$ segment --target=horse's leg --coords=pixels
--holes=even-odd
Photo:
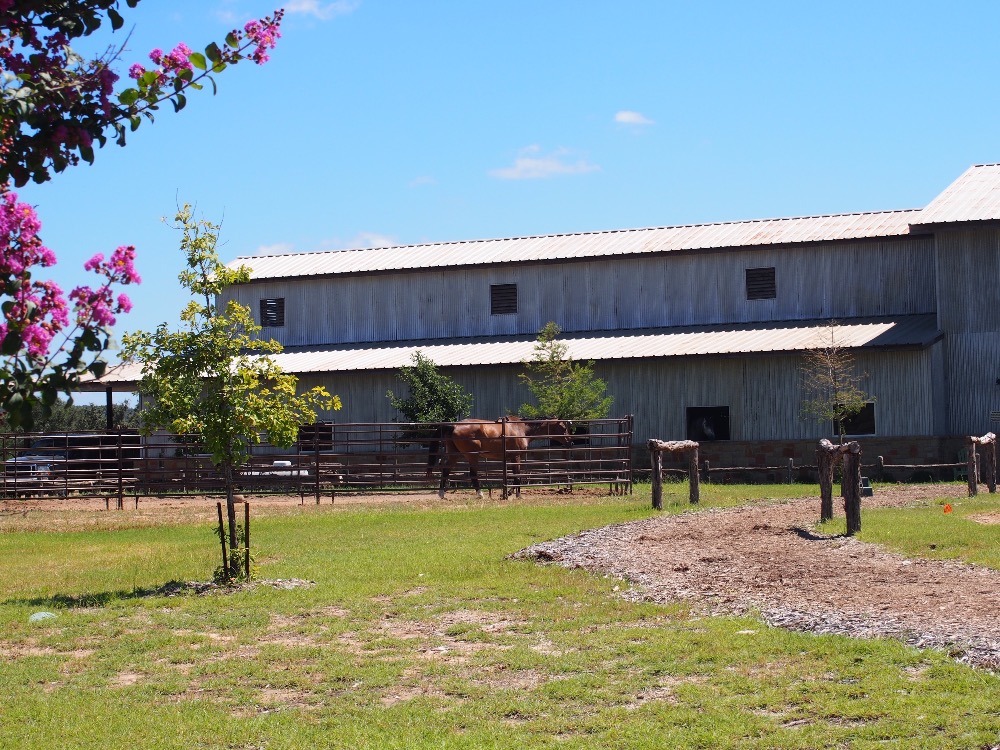
[[[478,474],[478,454],[469,454],[467,457],[470,469],[470,479],[476,491],[476,495],[478,499],[482,499],[483,495]]]
[[[442,442],[445,455],[441,460],[441,477],[439,489],[439,498],[444,500],[449,474],[451,469],[455,461],[456,448],[453,442],[446,440]]]

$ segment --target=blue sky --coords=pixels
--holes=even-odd
[[[168,108],[130,137],[128,147],[99,149],[94,166],[81,165],[19,194],[38,208],[45,240],[61,259],[52,275],[68,289],[86,279],[82,265],[93,253],[135,243],[144,284],[132,294],[136,306],[117,330],[147,329],[176,320],[185,299],[175,279],[182,265],[177,233],[159,222],[179,201],[196,203],[204,217],[223,221],[223,260],[239,255],[611,229],[924,206],[970,164],[1000,160],[1000,88],[994,31],[1000,24],[999,3],[859,2],[674,2],[667,0],[480,2],[473,0],[292,0],[272,62],[260,67],[246,62],[217,76],[218,94],[196,92],[179,115]],[[135,11],[123,10],[131,35],[120,68],[182,41],[196,49],[275,7],[256,0],[143,0]],[[101,48],[125,36],[110,33],[93,38]]]

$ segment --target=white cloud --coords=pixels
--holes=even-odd
[[[360,232],[352,238],[347,239],[335,238],[322,241],[321,249],[326,251],[383,247],[391,247],[399,244],[398,238],[374,232]]]
[[[360,6],[360,0],[335,0],[331,2],[320,2],[320,0],[290,0],[283,5],[287,14],[294,14],[311,15],[321,20],[329,20],[338,16],[350,14]]]
[[[428,185],[436,185],[437,183],[436,179],[427,175],[422,175],[413,179],[408,183],[409,187],[418,187]]]
[[[541,179],[559,175],[582,174],[601,170],[599,166],[588,162],[584,159],[570,160],[571,152],[566,149],[559,149],[549,154],[543,154],[539,146],[533,145],[521,150],[512,166],[490,170],[489,175],[496,178],[509,180],[532,179]]]
[[[294,245],[290,243],[275,243],[275,244],[259,246],[253,254],[257,256],[274,255],[286,254],[294,251]]]
[[[353,249],[360,249],[396,246],[400,244],[398,238],[374,232],[360,232],[353,237],[348,239],[332,238],[321,241],[318,246],[305,251],[297,250],[294,244],[289,242],[282,242],[259,246],[253,254],[257,256],[274,255],[280,255],[299,252],[326,252]]]
[[[654,121],[635,111],[623,110],[616,113],[614,118],[615,122],[631,125],[653,125]]]

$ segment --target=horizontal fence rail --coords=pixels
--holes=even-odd
[[[0,434],[0,457],[3,461],[0,494],[3,498],[97,497],[121,507],[127,498],[180,495],[219,495],[225,492],[223,477],[197,436],[156,435],[147,438],[125,430],[117,432],[31,433]],[[335,498],[336,493],[436,489],[440,469],[442,424],[376,423],[320,423],[301,428],[298,441],[289,449],[262,442],[251,447],[250,459],[237,470],[236,487],[243,494],[292,494],[320,502],[323,497]],[[483,488],[511,489],[515,479],[507,469],[515,455],[520,461],[519,487],[606,484],[615,492],[630,492],[632,479],[632,417],[575,423],[571,446],[551,444],[549,439],[533,441],[525,451],[511,449],[505,460],[481,460],[480,475]],[[452,488],[469,486],[467,465],[459,460],[453,473]],[[437,457],[432,466],[429,459],[433,451]]]
[[[734,478],[741,479],[753,477],[767,483],[778,483],[815,482],[818,469],[818,464],[797,463],[790,457],[786,464],[769,466],[713,466],[709,460],[702,461],[699,467],[700,477],[705,483],[714,481],[723,483]],[[900,481],[911,479],[915,476],[919,478],[935,478],[941,480],[955,480],[961,478],[967,467],[967,462],[902,464],[890,464],[885,462],[882,456],[878,456],[874,463],[862,464],[861,469],[878,481]],[[686,477],[689,469],[679,466],[666,466],[661,470],[664,476]]]

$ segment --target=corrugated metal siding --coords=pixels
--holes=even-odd
[[[989,412],[1000,410],[1000,386],[995,384],[1000,375],[1000,362],[997,357],[1000,347],[1000,333],[993,331],[949,335],[945,342],[944,355],[947,363],[948,379],[948,435],[982,435],[989,431],[1000,432],[1000,425],[989,421]]]
[[[913,225],[951,223],[1000,219],[1000,164],[982,164],[970,167],[923,210],[911,218]]]
[[[937,264],[939,324],[945,332],[983,332],[1000,330],[1000,308],[995,304],[1000,286],[1000,231],[990,229],[943,232],[937,236],[938,258]]]
[[[286,327],[267,329],[267,334],[287,346],[521,334],[533,334],[552,319],[567,331],[616,330],[649,327],[928,313],[935,311],[934,243],[929,239],[845,244],[812,248],[809,252],[778,248],[681,256],[633,257],[563,265],[474,268],[327,279],[299,279],[240,286],[230,290],[233,297],[257,311],[261,299],[284,297]],[[747,301],[745,286],[746,268],[775,266],[777,299]],[[490,315],[489,287],[500,282],[518,284],[518,313],[510,315]]]
[[[474,265],[482,265],[640,254],[686,250],[792,244],[907,235],[917,210],[908,210],[762,220],[530,237],[493,239],[381,248],[263,256],[242,256],[231,262],[230,267],[244,265],[251,268],[254,280]]]
[[[777,440],[831,438],[829,426],[800,417],[802,394],[799,371],[802,358],[787,355],[763,358],[599,362],[595,372],[608,383],[608,391],[616,399],[611,413],[635,415],[635,443],[642,444],[649,438],[685,439],[687,406],[729,406],[732,440]],[[856,360],[858,367],[870,374],[864,388],[876,397],[877,432],[881,437],[933,434],[933,402],[930,386],[931,352],[919,352],[889,352],[861,354]],[[342,422],[390,421],[402,417],[391,409],[385,394],[388,389],[405,392],[405,388],[390,372],[312,375],[302,378],[302,387],[322,384],[343,398],[344,410],[324,416]],[[517,411],[519,405],[529,400],[529,393],[517,379],[521,366],[442,368],[475,396],[474,416],[492,418]]]

